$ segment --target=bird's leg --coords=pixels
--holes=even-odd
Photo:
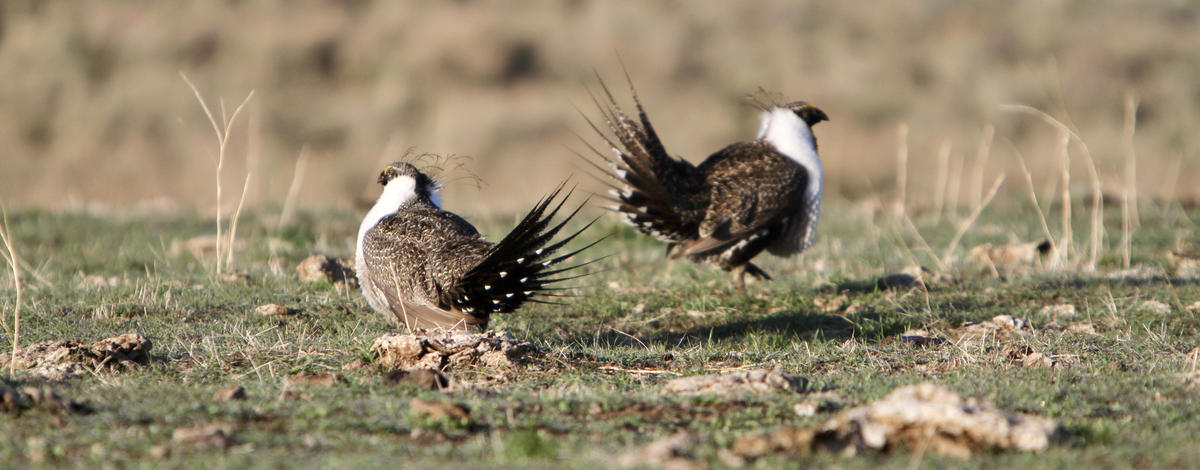
[[[738,265],[730,271],[733,277],[734,286],[737,293],[743,295],[745,294],[745,280],[744,282],[746,265]]]

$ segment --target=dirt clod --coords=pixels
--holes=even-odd
[[[26,387],[20,390],[0,384],[0,412],[5,413],[16,414],[26,410],[35,408],[52,412],[90,413],[92,409],[84,403],[64,398],[52,389],[48,387]]]
[[[172,434],[172,442],[179,444],[184,444],[193,446],[197,448],[208,448],[213,447],[223,449],[227,449],[232,443],[230,436],[230,430],[225,426],[210,424],[206,425],[199,425],[191,427],[175,429]]]
[[[666,469],[695,469],[704,468],[692,459],[692,449],[696,444],[697,438],[688,432],[681,431],[671,435],[657,439],[634,451],[621,455],[616,463],[625,468],[640,467],[650,467]]]
[[[974,247],[969,251],[968,258],[974,261],[986,263],[1002,267],[1010,267],[1021,264],[1032,264],[1050,254],[1053,250],[1053,246],[1049,240],[1044,240],[1022,243],[1015,243],[1004,245],[998,245],[984,244]]]
[[[219,401],[226,401],[243,400],[247,398],[247,394],[243,386],[237,385],[231,385],[229,386],[223,387],[214,392],[213,399]]]
[[[15,368],[29,370],[35,375],[52,380],[57,381],[81,375],[90,370],[94,371],[128,369],[148,363],[150,359],[149,352],[152,347],[151,341],[138,333],[128,333],[119,336],[103,339],[86,346],[76,341],[48,341],[34,344],[18,350],[14,353],[0,354],[0,363],[8,363],[12,356],[15,360]]]
[[[473,365],[482,365],[492,367],[509,367],[519,364],[533,356],[537,351],[531,343],[517,340],[508,333],[491,331],[480,333],[417,330],[411,334],[388,333],[376,339],[369,350],[385,367],[398,369],[427,368],[445,371],[454,367]]]
[[[427,416],[435,420],[439,420],[447,417],[451,417],[469,421],[470,417],[469,410],[463,406],[452,402],[447,402],[429,401],[414,397],[410,401],[410,409],[414,414]]]
[[[251,277],[247,274],[243,273],[235,273],[227,273],[221,274],[218,278],[218,280],[225,283],[236,284],[247,284],[251,281]]]
[[[817,437],[823,444],[849,452],[866,448],[881,449],[898,443],[913,448],[926,447],[944,455],[962,457],[987,449],[1012,449],[1028,451],[1045,449],[1049,445],[1050,437],[1057,428],[1055,420],[1025,414],[1004,412],[988,401],[971,398],[965,399],[948,388],[929,383],[897,388],[879,401],[845,411],[820,427]]]
[[[289,389],[301,386],[324,388],[331,387],[339,382],[340,378],[337,374],[331,373],[317,373],[301,371],[285,377],[284,384],[285,389]]]
[[[352,260],[345,258],[336,258],[321,254],[315,254],[305,259],[298,264],[296,269],[301,281],[308,282],[321,282],[357,284],[357,279]]]
[[[1072,304],[1056,304],[1054,305],[1046,305],[1040,310],[1040,314],[1054,318],[1068,318],[1076,316],[1076,307]]]
[[[1172,309],[1169,304],[1156,300],[1150,299],[1142,302],[1140,306],[1142,310],[1159,315],[1165,315],[1170,314]]]
[[[395,370],[388,373],[383,377],[383,383],[389,385],[413,385],[420,389],[439,390],[443,390],[449,386],[449,379],[443,374],[437,370],[425,368],[415,369]]]
[[[782,391],[801,393],[807,388],[808,380],[804,377],[775,370],[771,371],[763,370],[751,370],[727,374],[684,377],[671,380],[660,391],[665,394],[726,394],[751,392],[758,393]]]
[[[260,306],[256,308],[257,313],[263,316],[270,317],[289,316],[296,313],[298,311],[279,304],[269,303]]]

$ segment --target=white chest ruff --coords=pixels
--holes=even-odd
[[[806,202],[793,217],[784,236],[770,247],[770,252],[781,256],[793,254],[805,250],[813,243],[819,217],[823,183],[822,167],[811,129],[803,120],[792,111],[784,108],[773,108],[762,113],[758,138],[770,144],[779,152],[803,167],[808,173],[808,185],[805,195]]]

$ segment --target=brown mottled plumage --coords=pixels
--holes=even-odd
[[[749,261],[765,250],[782,257],[799,253],[812,244],[818,218],[821,195],[821,167],[811,126],[828,118],[821,110],[802,101],[784,104],[763,103],[762,125],[757,140],[732,144],[711,155],[698,166],[667,154],[630,84],[639,120],[630,119],[617,105],[609,89],[601,82],[608,105],[595,101],[615,141],[588,120],[617,156],[613,158],[588,145],[609,167],[595,166],[607,176],[606,181],[612,188],[611,209],[641,231],[666,242],[672,258],[686,257],[694,261],[711,264],[733,273],[735,287],[742,292],[745,273],[768,280],[770,276]]]
[[[535,297],[553,296],[551,284],[570,278],[553,276],[581,266],[550,268],[588,247],[559,256],[554,253],[581,233],[587,226],[554,243],[549,242],[577,212],[578,208],[556,224],[551,223],[566,198],[551,207],[561,190],[561,186],[534,207],[504,239],[494,244],[485,240],[471,224],[457,215],[441,209],[437,183],[408,163],[397,162],[386,167],[379,180],[386,188],[361,225],[356,253],[356,268],[363,293],[371,307],[395,322],[411,328],[485,329],[491,314],[513,312],[526,301],[545,302]]]

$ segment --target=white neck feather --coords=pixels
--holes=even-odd
[[[766,111],[761,114],[761,123],[757,138],[771,144],[781,153],[807,169],[810,179],[808,194],[814,196],[820,194],[822,183],[822,167],[810,126],[791,110],[777,107]]]

